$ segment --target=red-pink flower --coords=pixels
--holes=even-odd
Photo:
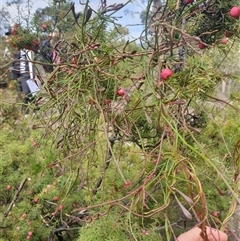
[[[143,229],[141,229],[143,235],[149,235],[148,231]]]
[[[131,184],[131,183],[128,179],[124,184],[123,186],[125,189],[129,187]]]

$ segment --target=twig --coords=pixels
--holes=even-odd
[[[240,112],[240,109],[234,106],[228,102],[218,98],[211,96],[207,94],[205,94],[208,98],[213,99],[213,100],[221,102],[229,106],[238,112]]]
[[[27,180],[27,178],[25,178],[21,183],[16,191],[14,196],[7,210],[4,215],[4,217],[7,217],[13,206],[15,201],[16,201],[24,185]]]
[[[235,240],[236,241],[240,241],[240,237],[239,239],[234,232],[229,228],[227,228],[227,230],[230,234]]]
[[[114,132],[113,134],[109,139],[110,144],[110,148],[108,148],[108,152],[107,157],[105,162],[105,166],[101,176],[99,178],[92,193],[95,194],[97,193],[98,189],[101,185],[105,174],[108,169],[112,156],[111,147],[112,149],[114,145],[116,140],[117,140],[116,135]]]

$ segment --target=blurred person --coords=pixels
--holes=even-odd
[[[34,54],[32,51],[24,49],[17,49],[17,50],[13,52],[11,58],[12,56],[13,63],[11,67],[11,79],[13,80],[17,80],[18,82],[19,91],[22,93],[23,104],[22,107],[23,113],[26,117],[29,113],[29,105],[34,99],[34,97],[29,87],[28,80],[33,80],[31,81],[35,82],[35,78],[34,67],[32,62]]]
[[[50,43],[53,48],[52,57],[53,64],[54,63],[58,65],[61,63],[61,58],[58,53],[58,52],[61,48],[61,45],[59,41],[60,41],[62,36],[61,32],[59,28],[55,28],[53,32],[49,35],[50,39]]]
[[[41,45],[39,47],[38,53],[39,53],[38,57],[40,57],[40,60],[43,64],[42,66],[46,73],[50,73],[53,71],[54,67],[55,66],[50,64],[60,64],[61,59],[60,58],[58,52],[59,47],[58,44],[59,39],[60,41],[61,35],[60,31],[57,27],[52,33],[47,33],[44,39],[41,41]],[[45,63],[50,63],[48,64],[44,64]]]
[[[21,93],[23,105],[22,106],[22,111],[26,118],[29,113],[29,105],[34,99],[34,97],[35,93],[32,93],[29,86],[28,81],[31,80],[36,84],[35,81],[35,74],[33,62],[32,62],[34,58],[34,53],[32,50],[22,49],[17,48],[9,55],[13,62],[10,68],[11,76],[12,81],[13,80],[17,80],[19,90]],[[11,30],[10,30],[4,35],[9,36],[11,35]]]
[[[3,58],[6,59],[8,59],[9,58],[11,53],[10,52],[8,47],[6,46],[4,50]]]

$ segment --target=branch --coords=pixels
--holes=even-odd
[[[16,191],[11,203],[10,204],[7,210],[4,215],[5,219],[7,217],[13,206],[15,201],[16,201],[20,193],[23,188],[24,185],[27,180],[26,177],[21,183]]]
[[[11,61],[6,64],[1,66],[0,65],[0,70],[3,70],[10,67],[13,63],[15,61]]]
[[[229,228],[227,228],[228,233],[229,231],[230,236],[232,236],[235,240],[236,241],[240,241],[240,237],[239,239],[234,232],[234,231]]]
[[[219,99],[215,97],[211,96],[207,94],[205,94],[208,98],[213,99],[213,100],[221,102],[229,106],[238,112],[240,112],[240,109],[234,106],[228,102],[221,99]]]
[[[101,14],[104,14],[111,11],[115,11],[115,12],[121,9],[122,7],[123,9],[124,4],[120,3],[121,4],[114,4],[110,6],[103,8],[105,9],[101,11]]]
[[[103,170],[102,174],[99,178],[97,182],[93,191],[91,192],[94,194],[96,194],[98,189],[101,185],[104,177],[104,175],[106,172],[109,166],[111,158],[112,158],[112,151],[111,151],[114,145],[116,140],[118,140],[118,138],[117,138],[115,133],[114,132],[110,138],[109,136],[110,147],[108,149],[108,154],[105,162],[105,166]]]
[[[59,65],[55,64],[49,63],[44,63],[39,61],[27,60],[13,60],[4,65],[0,66],[0,70],[3,70],[9,67],[15,62],[30,62],[34,64],[44,65],[51,66],[55,66],[55,67]]]

